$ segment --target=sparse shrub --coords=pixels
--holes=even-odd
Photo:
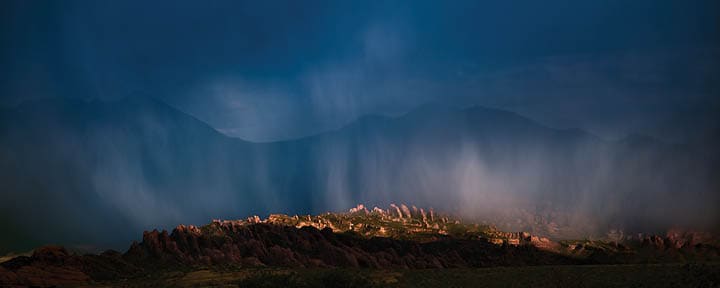
[[[335,270],[333,269],[324,274],[321,278],[321,281],[324,287],[344,287],[351,288],[372,287],[371,282],[360,274],[356,272],[352,271],[344,270]]]
[[[286,288],[324,287],[331,288],[358,288],[373,287],[372,282],[367,278],[357,271],[337,269],[331,269],[329,270],[308,270],[286,273],[281,273],[270,271],[259,272],[238,282],[238,287],[257,288],[281,287]]]
[[[682,266],[684,273],[685,278],[683,282],[686,284],[696,287],[720,287],[720,269],[718,269],[718,266],[709,265],[702,263],[689,263]]]
[[[296,272],[286,273],[260,272],[241,280],[238,284],[238,287],[245,288],[262,288],[285,287],[289,288],[294,287],[300,288],[301,287],[317,287],[315,286],[311,286],[304,283],[299,278]]]

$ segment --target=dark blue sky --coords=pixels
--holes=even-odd
[[[511,110],[554,127],[580,127],[607,138],[617,138],[630,133],[645,133],[681,142],[691,136],[683,133],[689,125],[700,125],[717,112],[720,77],[720,2],[714,1],[273,1],[2,1],[0,12],[0,104],[9,107],[27,99],[61,97],[116,99],[124,97],[155,97],[193,115],[232,136],[259,141],[293,138],[335,128],[367,113],[397,115],[429,101],[459,106],[484,105]]]

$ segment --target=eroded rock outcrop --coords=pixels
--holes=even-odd
[[[448,239],[426,243],[385,238],[365,238],[353,233],[334,233],[329,227],[319,230],[310,226],[300,228],[263,223],[259,224],[245,225],[230,223],[213,223],[202,228],[202,233],[180,227],[171,233],[154,231],[144,233],[142,242],[133,244],[124,257],[129,262],[157,262],[165,264],[194,265],[209,265],[232,264],[242,266],[330,267],[405,268],[470,267],[506,265],[568,264],[576,260],[540,250],[530,246],[522,247],[497,246],[485,241],[476,240]]]
[[[76,255],[68,253],[65,248],[58,246],[45,246],[35,250],[32,256],[20,256],[0,264],[0,287],[26,287],[30,286],[41,287],[74,286],[107,279],[116,279],[120,277],[127,277],[137,274],[141,269],[134,265],[122,260],[122,254],[114,251],[107,251],[99,255]]]
[[[717,241],[706,233],[671,230],[664,236],[651,236],[645,235],[616,237],[618,241],[599,240],[555,241],[527,232],[503,232],[493,226],[463,223],[458,219],[405,204],[393,205],[387,210],[374,207],[371,212],[361,203],[347,213],[293,216],[272,213],[266,220],[254,215],[246,220],[214,220],[205,226],[179,225],[170,232],[154,230],[144,232],[142,241],[133,243],[125,254],[109,250],[99,255],[75,255],[58,246],[41,247],[30,256],[20,256],[0,264],[0,286],[69,286],[96,283],[105,279],[127,278],[158,269],[190,268],[216,265],[242,267],[274,266],[287,267],[355,267],[378,268],[435,268],[594,263],[642,263],[664,261],[678,261],[687,259],[716,261],[719,257]]]

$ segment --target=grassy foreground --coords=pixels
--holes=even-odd
[[[705,263],[701,264],[605,265],[555,266],[503,267],[462,269],[390,270],[348,269],[285,269],[275,268],[239,269],[225,268],[202,269],[191,271],[181,271],[159,272],[139,278],[99,284],[92,287],[281,287],[468,287],[720,287],[720,263]]]

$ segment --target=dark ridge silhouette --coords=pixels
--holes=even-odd
[[[173,226],[177,223],[200,223],[213,218],[232,218],[275,212],[304,214],[343,209],[356,203],[383,205],[393,202],[407,201],[497,223],[508,223],[507,230],[545,231],[554,238],[602,235],[610,229],[622,229],[628,232],[658,232],[674,226],[693,228],[717,227],[718,184],[713,172],[717,164],[717,152],[691,145],[667,145],[646,137],[633,137],[620,141],[606,141],[579,129],[551,129],[512,112],[480,107],[458,109],[429,104],[397,118],[370,115],[338,130],[295,140],[256,144],[223,135],[197,119],[156,100],[141,98],[108,102],[67,98],[32,101],[0,113],[0,179],[0,225],[14,237],[2,237],[1,252],[22,251],[47,243],[120,248],[133,238],[134,231]],[[530,219],[544,219],[541,227]]]

